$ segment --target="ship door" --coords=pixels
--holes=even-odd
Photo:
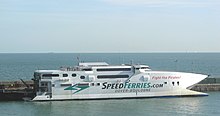
[[[50,81],[44,81],[42,82],[41,83],[40,88],[40,92],[43,93],[51,98],[52,98],[52,85]]]

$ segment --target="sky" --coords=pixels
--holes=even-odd
[[[220,0],[0,0],[0,53],[46,53],[50,52],[67,53],[78,53],[117,52],[115,53],[132,52],[146,53],[151,52],[220,52]]]

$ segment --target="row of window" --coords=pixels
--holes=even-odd
[[[147,67],[143,67],[139,68],[135,68],[136,70],[143,69],[150,69]]]
[[[97,78],[100,79],[106,79],[119,78],[128,78],[130,76],[128,75],[98,75]]]
[[[80,84],[76,84],[81,87],[86,86],[100,86],[102,84],[100,83],[89,83],[91,84],[87,83],[78,83]],[[60,84],[61,87],[72,86],[72,84]],[[41,86],[42,87],[47,87],[47,83],[45,86],[43,82],[42,81]],[[55,84],[52,84],[52,87],[55,87]]]
[[[175,82],[172,82],[172,85],[175,86]],[[177,83],[178,87],[180,83],[179,82],[178,80]]]
[[[102,84],[100,83],[90,83],[90,86],[99,86]],[[77,85],[79,86],[89,86],[89,83],[81,83],[79,84]],[[41,82],[41,86],[46,87],[48,86],[47,83],[43,82]],[[73,84],[61,84],[61,86],[70,86]],[[175,85],[175,82],[172,82],[173,86]],[[179,85],[179,80],[177,83],[178,87]],[[167,82],[164,82],[164,84],[167,84]],[[53,87],[56,85],[52,84]],[[84,76],[82,76],[79,78],[83,77],[84,79]]]
[[[103,71],[131,71],[131,68],[100,68],[102,69],[97,69],[98,72]],[[147,67],[142,67],[140,68],[136,68],[136,70],[143,69],[150,69]],[[92,69],[82,69],[85,71],[92,71]]]
[[[97,69],[97,71],[131,71],[131,68],[103,68],[101,69]],[[51,77],[59,77],[59,74],[44,74],[41,76],[45,78],[43,79],[51,79]],[[125,75],[123,76],[117,77],[110,75],[108,76],[110,77],[106,77],[100,76],[97,78],[127,78],[127,74],[125,77]],[[92,71],[92,69],[82,69],[85,71]],[[65,77],[68,77],[68,74],[64,74],[61,76]],[[72,77],[76,77],[77,75],[76,74],[72,74]]]
[[[127,78],[130,76],[128,75],[98,75],[97,78],[100,79],[108,79],[111,78],[109,79],[114,78]],[[59,77],[59,74],[44,74],[41,76],[45,79],[51,79],[53,77]],[[63,77],[68,77],[68,74],[63,74]],[[80,76],[80,79],[85,79],[85,76]],[[72,77],[76,77],[77,75],[76,74],[72,74]]]
[[[131,68],[103,68],[101,69],[97,69],[97,71],[131,71]],[[59,77],[59,74],[43,74],[42,77]],[[93,69],[82,69],[85,71],[90,71]],[[63,74],[63,77],[68,77],[68,74]],[[72,74],[72,77],[76,77],[77,75],[76,74]],[[123,77],[121,78],[125,78],[127,77]],[[100,78],[102,78],[101,76]]]
[[[42,77],[59,77],[59,74],[43,74]]]
[[[130,76],[128,75],[98,75],[97,78],[100,79],[108,79],[121,78],[128,78]],[[80,79],[85,79],[85,76],[80,76]]]
[[[131,71],[131,68],[100,68],[102,69],[97,69],[97,71]]]
[[[59,77],[59,74],[43,74],[42,77]],[[68,74],[63,74],[63,77],[68,77]],[[77,75],[76,74],[72,74],[72,77],[76,77]]]
[[[180,83],[180,82],[178,81],[176,82],[179,87]],[[175,82],[172,82],[172,85],[175,86]],[[167,84],[167,82],[164,82],[164,84]]]
[[[94,84],[96,83],[91,83],[90,87],[91,86],[100,86],[101,84],[102,83],[98,83]]]
[[[131,68],[100,68],[102,69],[97,69],[98,72],[105,71],[131,71]],[[90,68],[88,69],[81,69],[84,71],[92,71],[92,69]]]

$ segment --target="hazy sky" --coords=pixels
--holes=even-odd
[[[220,52],[220,0],[0,0],[0,53],[4,53],[8,52],[13,53],[26,52],[30,53],[43,52],[198,52]]]

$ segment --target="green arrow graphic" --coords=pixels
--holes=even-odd
[[[73,93],[74,94],[83,90],[89,87],[89,85],[81,85],[81,86],[77,84],[74,85],[66,88],[63,90],[78,90]]]

